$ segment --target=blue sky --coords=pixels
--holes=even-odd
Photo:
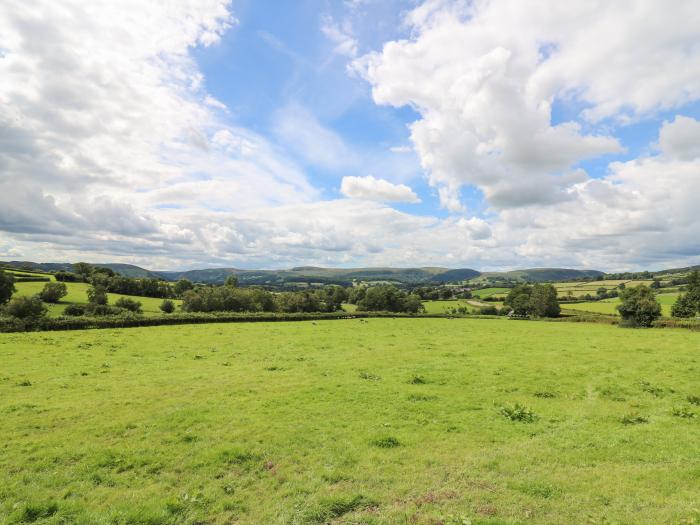
[[[539,2],[446,0],[209,0],[130,4],[68,0],[58,3],[11,0],[0,5],[0,259],[127,262],[158,269],[209,267],[282,268],[300,265],[341,266],[448,266],[489,270],[551,266],[621,270],[700,264],[699,208],[695,203],[700,175],[700,11],[692,0],[678,0],[673,8],[631,0],[597,5],[585,0]]]

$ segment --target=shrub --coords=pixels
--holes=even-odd
[[[685,294],[679,296],[673,305],[671,311],[671,315],[676,318],[690,318],[694,316],[697,310],[697,305],[690,294]]]
[[[61,282],[49,282],[43,288],[39,295],[42,301],[49,303],[58,303],[60,299],[66,296],[68,292],[65,283]]]
[[[10,299],[12,295],[16,290],[14,284],[14,276],[10,273],[5,272],[2,270],[0,270],[0,305],[7,303]]]
[[[137,301],[130,298],[122,297],[115,302],[115,306],[135,313],[142,313],[142,307],[141,303]]]
[[[107,305],[108,301],[106,290],[102,285],[96,285],[98,286],[93,286],[88,289],[87,294],[89,302],[96,305]]]
[[[537,415],[529,408],[523,405],[517,403],[513,405],[502,406],[499,411],[501,415],[512,421],[516,421],[529,423],[534,422],[538,419]]]
[[[166,300],[163,300],[159,307],[161,311],[167,314],[173,313],[175,310],[175,305],[173,301],[168,299],[164,299]]]
[[[498,310],[495,306],[489,305],[490,306],[481,307],[480,310],[480,314],[483,315],[498,315]]]
[[[620,292],[621,303],[617,308],[624,322],[620,326],[641,327],[650,327],[653,323],[661,314],[661,307],[652,290],[643,285],[632,288],[627,288]]]
[[[74,304],[70,304],[65,307],[64,312],[63,310],[64,315],[71,316],[81,316],[85,314],[85,307],[81,305]]]
[[[37,294],[31,297],[17,297],[11,300],[4,308],[5,314],[21,319],[37,319],[46,315],[47,309],[43,302],[41,300]]]

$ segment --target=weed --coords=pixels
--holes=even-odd
[[[312,509],[305,514],[302,522],[306,524],[318,524],[327,523],[333,520],[351,512],[369,507],[376,506],[375,502],[361,495],[357,495],[352,497],[336,497],[324,500],[320,502]]]
[[[645,416],[640,415],[636,413],[631,413],[626,415],[625,415],[620,418],[620,422],[625,425],[631,425],[649,423],[649,418]]]
[[[373,441],[372,444],[377,447],[382,448],[395,448],[400,446],[401,444],[397,438],[391,436],[379,438]]]
[[[529,408],[516,402],[514,405],[510,405],[502,406],[499,411],[501,415],[512,421],[524,422],[528,423],[535,422],[539,417]]]
[[[409,379],[408,383],[411,384],[418,385],[427,384],[428,381],[422,376],[420,375],[414,375],[413,377]]]
[[[538,391],[534,393],[534,396],[540,398],[554,398],[558,396],[553,392],[549,391],[548,391]]]
[[[379,381],[381,378],[377,375],[375,375],[365,371],[360,371],[359,376],[361,379],[373,381]]]
[[[672,410],[672,415],[676,417],[685,418],[696,418],[696,413],[691,410],[687,407],[674,407]]]
[[[32,383],[28,380],[24,380],[18,383],[17,382],[17,386],[23,387],[27,387],[32,386]]]
[[[49,518],[58,512],[59,508],[57,503],[53,502],[47,502],[45,503],[28,503],[23,506],[19,512],[15,521],[18,523],[32,523],[45,518]]]
[[[686,399],[687,399],[688,402],[694,405],[700,406],[700,396],[694,395],[688,395]]]
[[[656,397],[662,397],[664,392],[663,388],[657,387],[646,381],[640,381],[640,387],[643,391],[648,393]]]

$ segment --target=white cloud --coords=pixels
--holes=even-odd
[[[353,36],[352,26],[347,19],[341,24],[337,23],[331,16],[325,16],[322,21],[321,30],[324,35],[335,45],[333,52],[339,55],[345,56],[349,58],[355,58],[358,53],[358,42]]]
[[[667,155],[672,158],[683,160],[691,160],[700,158],[700,122],[692,118],[679,115],[671,122],[665,122],[661,127],[659,139],[659,144],[663,152]]]
[[[576,121],[552,125],[552,106],[556,100],[587,108],[579,114],[581,121],[613,117],[619,120],[638,118],[659,109],[677,107],[700,96],[698,31],[700,13],[693,1],[677,2],[672,10],[653,2],[617,2],[602,4],[587,2],[543,2],[534,4],[512,0],[465,2],[427,1],[406,16],[412,32],[411,39],[387,42],[381,52],[371,53],[355,61],[353,67],[371,83],[376,103],[415,108],[422,117],[411,126],[411,137],[432,185],[442,188],[443,205],[452,210],[461,185],[473,185],[479,188],[493,206],[504,209],[520,206],[550,204],[569,199],[572,181],[566,178],[580,160],[623,151],[616,137],[586,130]]]
[[[378,179],[372,176],[361,177],[351,176],[347,176],[342,178],[341,191],[345,196],[352,198],[379,201],[403,202],[416,203],[420,202],[420,200],[414,191],[409,187],[403,184],[394,184],[382,179]]]

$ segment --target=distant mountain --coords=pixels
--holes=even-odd
[[[302,266],[284,270],[246,270],[234,268],[214,268],[183,271],[152,271],[131,264],[113,263],[100,263],[93,266],[106,267],[120,274],[134,278],[156,278],[174,281],[184,278],[196,283],[213,284],[221,284],[230,275],[236,275],[241,285],[286,286],[297,283],[317,285],[324,284],[334,284],[349,286],[354,282],[382,282],[409,285],[435,284],[473,280],[485,281],[534,282],[561,281],[585,278],[600,278],[605,274],[595,270],[581,270],[554,268],[541,268],[518,270],[506,272],[480,272],[471,268],[452,269],[437,267],[403,268],[380,267],[370,268],[328,268],[309,266]],[[69,263],[39,263],[24,261],[12,261],[2,264],[20,268],[24,267],[47,271],[72,271],[73,265]]]
[[[504,272],[489,272],[481,273],[482,277],[491,278],[496,278],[500,277],[521,282],[532,282],[530,283],[544,282],[565,281],[592,277],[593,278],[601,278],[605,275],[604,272],[593,270],[581,270],[557,268],[536,268],[532,269],[527,269]]]
[[[99,267],[108,268],[124,276],[134,278],[162,278],[159,274],[131,264],[115,263],[91,263],[92,266]],[[39,263],[28,261],[11,261],[0,263],[0,264],[18,268],[31,268],[48,272],[65,271],[73,271],[73,263]]]

